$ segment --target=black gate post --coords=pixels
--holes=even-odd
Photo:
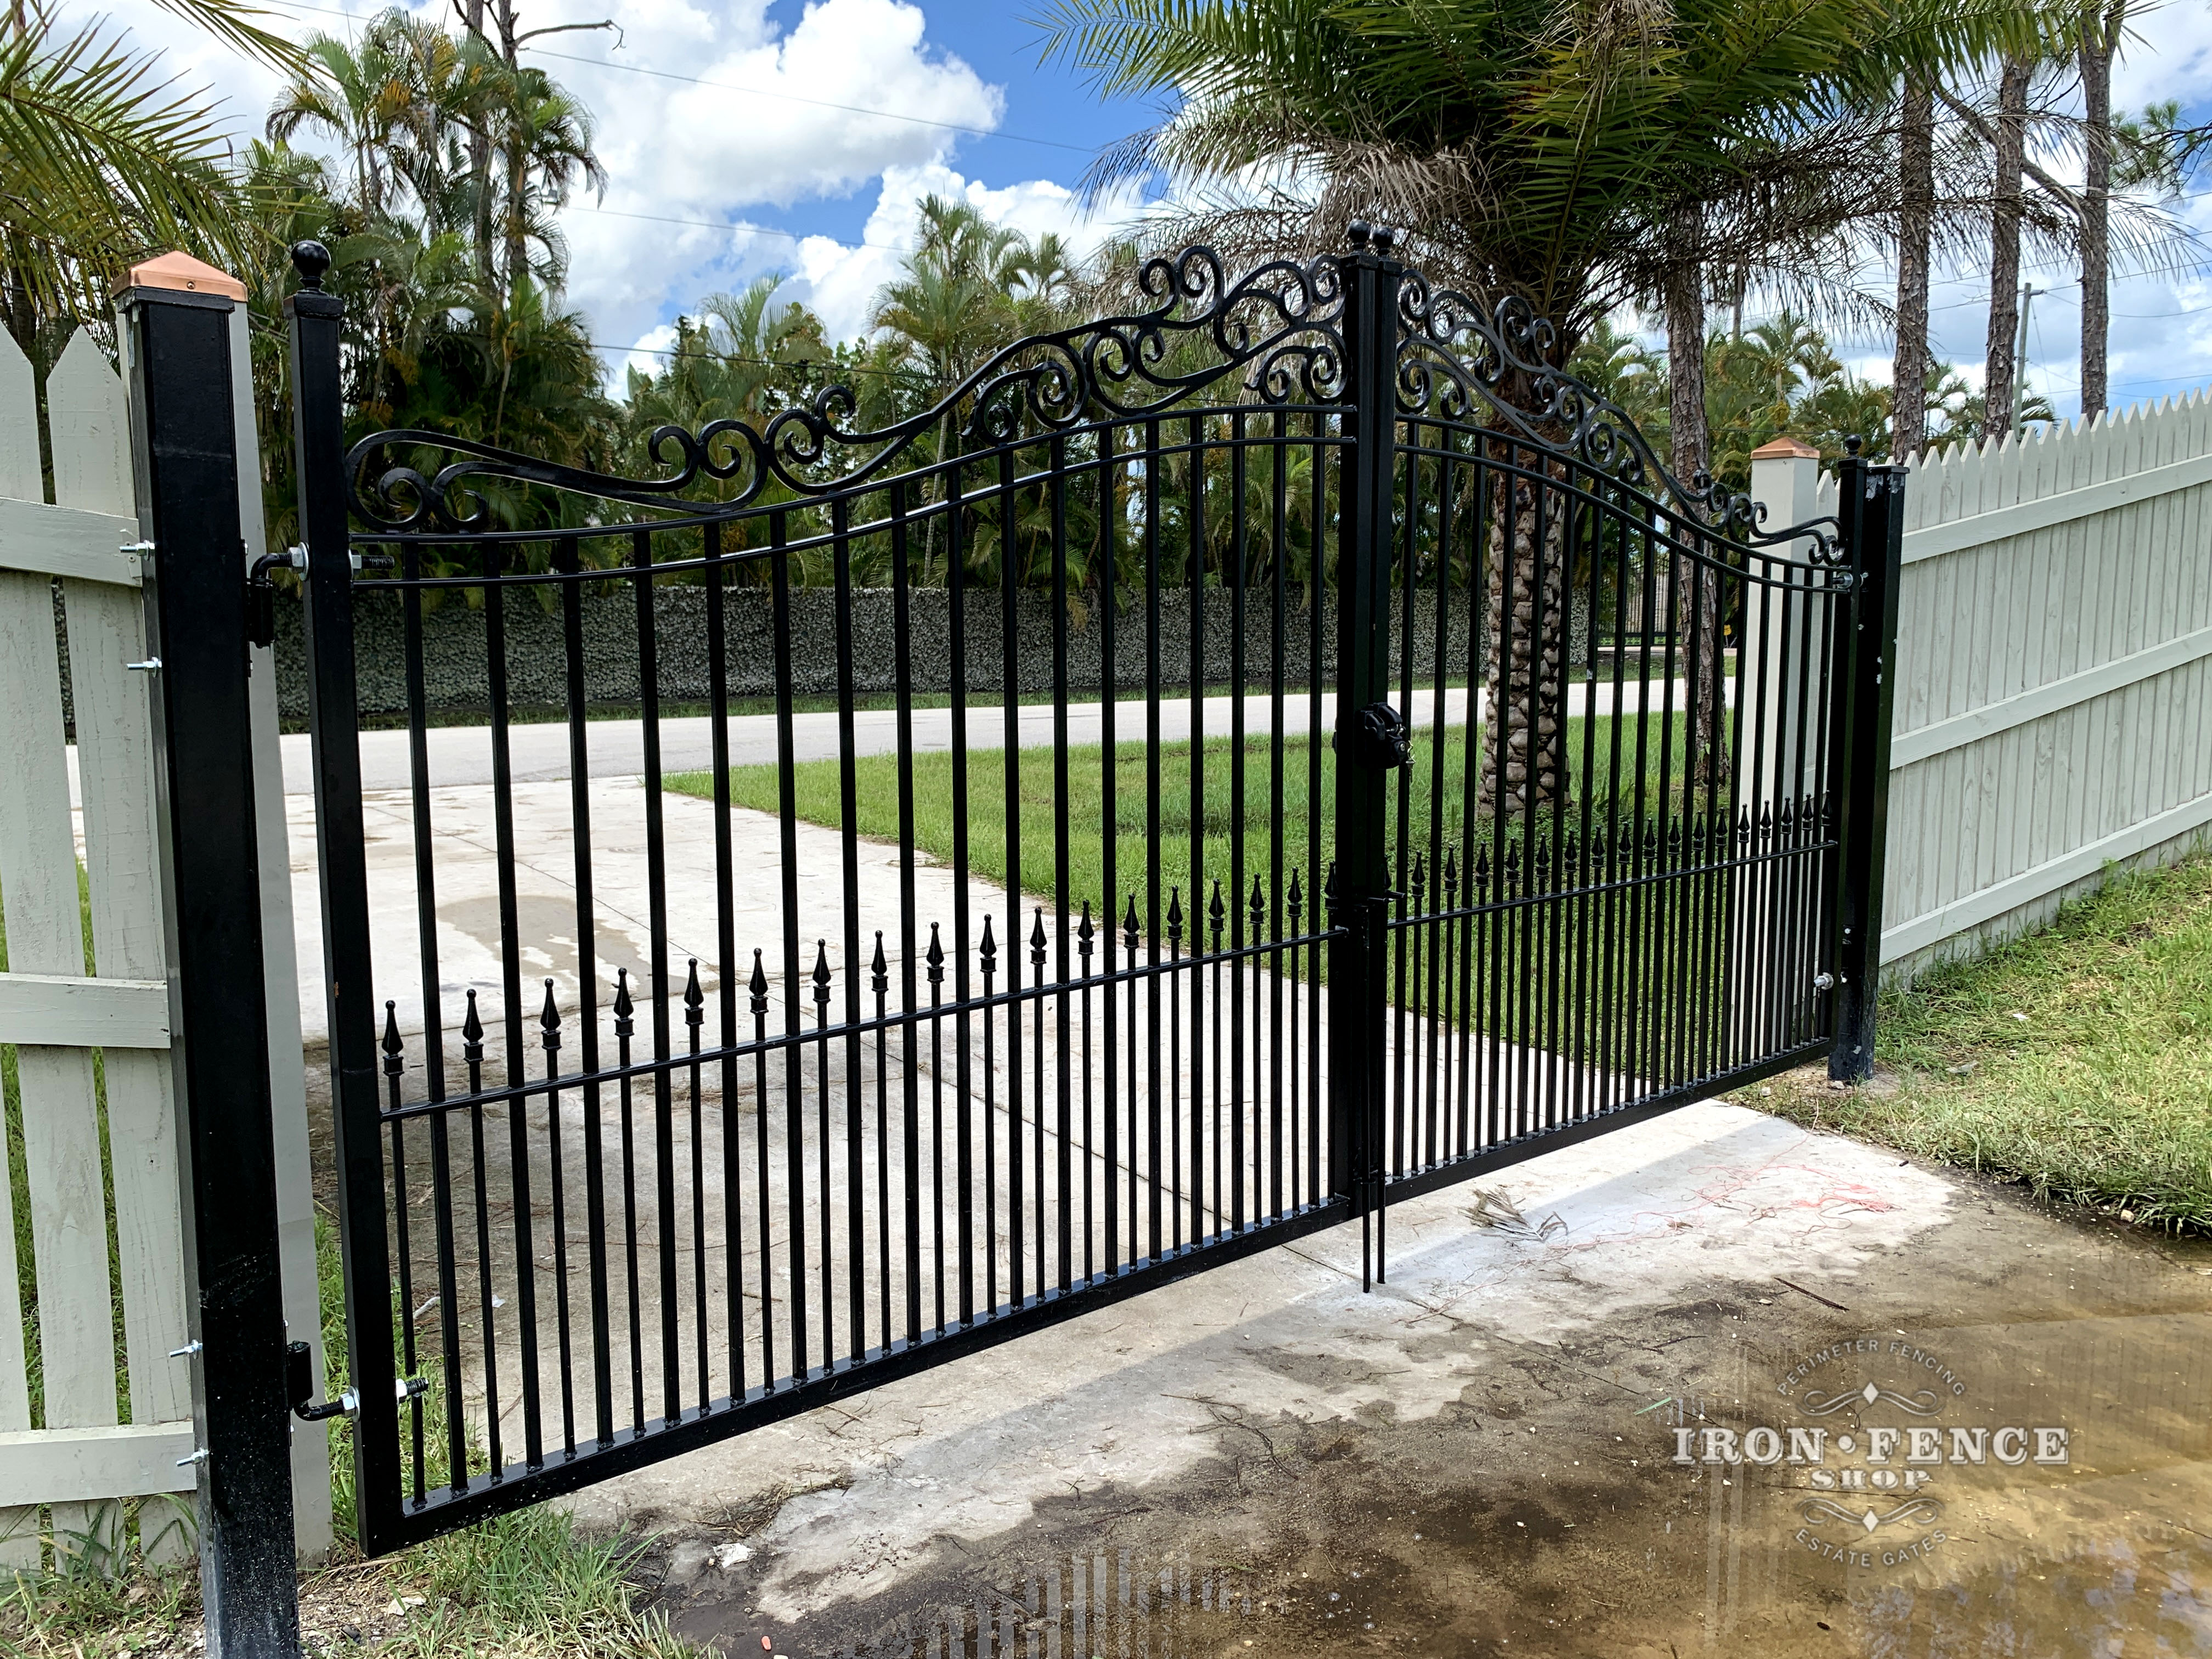
[[[1372,737],[1373,716],[1389,732],[1389,613],[1395,461],[1397,298],[1403,267],[1389,258],[1395,235],[1356,221],[1348,228],[1351,252],[1338,259],[1344,289],[1345,410],[1338,567],[1337,684],[1334,717],[1334,873],[1331,923],[1347,931],[1331,944],[1328,984],[1332,1194],[1350,1200],[1363,1223],[1363,1273],[1374,1258],[1365,1232],[1381,1200],[1387,988],[1384,939],[1391,895],[1384,811],[1389,758]]]
[[[201,283],[187,289],[134,285],[124,295],[138,521],[155,550],[144,579],[159,843],[173,1023],[171,1060],[176,1102],[193,1387],[201,1574],[210,1659],[282,1659],[299,1654],[294,1516],[260,896],[239,479],[238,438],[231,345],[233,299]]]
[[[1898,605],[1906,468],[1870,465],[1859,455],[1860,439],[1851,438],[1839,472],[1839,520],[1852,574],[1848,653],[1840,661],[1839,704],[1831,729],[1842,757],[1837,814],[1840,842],[1836,888],[1836,1033],[1828,1063],[1832,1080],[1862,1083],[1873,1075],[1883,904]]]
[[[354,1440],[358,1540],[369,1555],[388,1547],[380,1520],[400,1490],[375,1011],[373,994],[357,720],[351,562],[345,493],[340,350],[343,304],[319,287],[331,258],[321,244],[303,241],[292,252],[303,285],[288,301],[299,517],[308,564],[304,573],[304,642],[311,702],[312,751],[338,1178],[337,1195],[353,1390],[358,1401]]]

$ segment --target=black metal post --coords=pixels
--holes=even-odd
[[[1906,468],[1869,465],[1858,455],[1859,440],[1851,439],[1839,475],[1839,517],[1853,574],[1848,654],[1842,660],[1841,706],[1834,729],[1844,758],[1836,815],[1839,835],[1836,895],[1836,1032],[1828,1066],[1832,1080],[1862,1083],[1873,1075],[1883,904],[1898,605]]]
[[[231,335],[232,299],[204,290],[134,287],[122,299],[129,336],[137,517],[155,550],[144,579],[172,1036],[191,1346],[200,1555],[207,1647],[210,1659],[279,1659],[299,1652],[286,1364],[261,918]]]
[[[1374,745],[1363,740],[1364,715],[1389,701],[1397,293],[1403,267],[1388,258],[1393,236],[1356,221],[1350,228],[1351,252],[1338,259],[1346,294],[1343,333],[1346,356],[1338,567],[1338,651],[1334,734],[1334,881],[1331,901],[1332,922],[1349,931],[1331,945],[1328,981],[1332,1194],[1352,1201],[1364,1226],[1380,1198],[1386,1000],[1384,936],[1390,885],[1385,821],[1387,764]]]
[[[382,1138],[378,1088],[377,1012],[370,976],[370,941],[359,755],[350,553],[344,485],[340,361],[343,303],[319,286],[331,258],[319,243],[302,242],[292,251],[303,285],[288,301],[299,517],[308,565],[303,575],[306,648],[338,1179],[337,1195],[352,1380],[359,1401],[354,1440],[358,1536],[364,1552],[375,1555],[392,1547],[380,1522],[397,1505],[400,1479]]]

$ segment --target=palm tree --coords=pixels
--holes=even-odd
[[[1512,292],[1554,321],[1569,351],[1606,312],[1652,287],[1651,246],[1679,263],[1711,258],[1710,246],[1680,247],[1687,213],[1752,180],[1772,146],[1747,141],[1880,103],[1902,69],[1964,60],[2007,29],[2011,14],[1907,0],[1686,0],[1670,5],[1548,0],[1436,0],[1413,6],[1365,0],[1048,0],[1038,20],[1045,57],[1073,61],[1109,95],[1173,94],[1176,113],[1102,155],[1094,185],[1159,169],[1216,198],[1192,226],[1233,246],[1326,246],[1353,216],[1408,225],[1411,252],[1485,307]],[[1491,526],[1490,611],[1533,611],[1547,627],[1512,630],[1515,650],[1489,665],[1492,732],[1484,749],[1484,802],[1524,811],[1564,799],[1564,552],[1504,558],[1505,514]],[[1240,181],[1273,175],[1280,187],[1255,195]],[[1699,498],[1686,487],[1677,508],[1693,520]],[[1568,514],[1556,514],[1547,532],[1563,539]],[[1534,592],[1537,569],[1561,591]]]
[[[1074,270],[1059,237],[1048,237],[1033,246],[1016,230],[996,225],[970,204],[947,201],[932,194],[921,204],[921,240],[898,276],[877,295],[872,325],[898,348],[924,403],[943,400],[995,350],[1016,339],[1066,301]],[[938,422],[934,459],[942,462],[952,453],[954,411],[948,403]],[[924,581],[933,578],[943,522],[940,515],[932,518],[924,552]]]
[[[351,158],[354,199],[372,218],[392,209],[396,187],[410,182],[437,148],[441,114],[451,108],[457,63],[453,40],[444,31],[395,7],[372,18],[356,43],[319,32],[307,37],[305,64],[279,94],[264,123],[268,137],[286,144],[310,128],[336,139]]]
[[[643,453],[653,432],[673,424],[695,434],[716,421],[732,420],[763,432],[774,415],[811,390],[811,371],[831,358],[820,319],[797,301],[777,301],[775,295],[786,279],[780,272],[759,276],[738,295],[716,294],[702,301],[699,318],[678,317],[677,346],[658,373],[649,375],[632,368],[628,378],[628,441],[648,467],[652,458]],[[702,478],[700,489],[711,494],[717,482]],[[732,533],[744,533],[743,523],[731,526]]]
[[[1902,79],[1897,149],[1899,164],[1896,342],[1893,368],[1892,440],[1896,454],[1907,457],[1921,449],[1925,439],[1926,403],[1917,389],[1923,386],[1929,366],[1929,289],[1936,212],[1935,94],[1926,74],[1908,72]]]
[[[126,35],[98,20],[64,33],[48,11],[17,2],[0,34],[0,246],[9,327],[33,363],[42,365],[61,334],[80,325],[103,326],[108,316],[107,288],[132,260],[170,246],[195,250],[236,270],[248,253],[233,183],[223,168],[223,137],[198,94],[177,90],[163,74],[158,55],[133,50]],[[287,71],[298,62],[297,49],[252,21],[265,15],[240,0],[162,0],[162,4],[232,46]]]
[[[2011,429],[2014,379],[2017,369],[2014,336],[2019,319],[2019,285],[2029,88],[2035,64],[2025,55],[2007,55],[1999,71],[1993,152],[1995,172],[1994,198],[1990,221],[1990,292],[1985,343],[1984,437],[1998,437]]]
[[[604,195],[609,178],[592,147],[594,126],[588,109],[534,67],[508,70],[493,80],[486,102],[491,147],[501,167],[502,189],[497,209],[497,234],[504,253],[501,278],[508,289],[533,275],[543,283],[557,289],[566,275],[566,248],[554,218],[580,184]],[[542,259],[532,263],[527,251],[533,242],[542,250]]]

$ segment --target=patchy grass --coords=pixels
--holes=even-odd
[[[2051,927],[1970,962],[1930,972],[1908,992],[1882,999],[1877,1041],[1877,1060],[1894,1073],[1893,1087],[1838,1093],[1810,1077],[1778,1079],[1769,1097],[1751,1091],[1738,1098],[1802,1121],[2026,1184],[2039,1197],[2096,1207],[2136,1225],[2212,1232],[2212,856],[2198,856],[2164,871],[2129,874],[2062,914]]]
[[[622,1540],[591,1540],[578,1537],[569,1516],[543,1505],[508,1514],[377,1561],[362,1560],[355,1550],[349,1425],[340,1422],[331,1437],[335,1519],[342,1541],[330,1565],[300,1579],[302,1633],[308,1653],[410,1659],[537,1659],[555,1655],[611,1659],[697,1659],[701,1650],[668,1633],[663,1617],[644,1607],[630,1571],[644,1545]],[[0,1655],[33,1659],[88,1659],[129,1654],[138,1659],[185,1659],[203,1652],[197,1567],[155,1571],[136,1560],[100,1561],[81,1551],[60,1556],[61,1570],[0,1583]],[[317,1237],[323,1323],[331,1391],[344,1388],[346,1354],[336,1235],[326,1218],[319,1218]]]

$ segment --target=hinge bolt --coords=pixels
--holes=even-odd
[[[181,1468],[194,1467],[205,1463],[209,1456],[208,1450],[204,1447],[195,1449],[187,1457],[178,1461],[175,1467]]]
[[[203,1352],[203,1343],[198,1340],[193,1340],[179,1348],[170,1351],[168,1357],[173,1358],[185,1358],[198,1354]]]
[[[154,657],[142,660],[127,662],[125,665],[127,671],[143,672],[159,672],[163,665],[161,659]]]

